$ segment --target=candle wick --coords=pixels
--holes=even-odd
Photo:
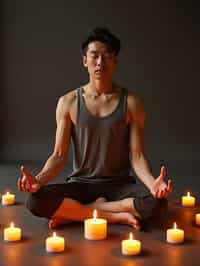
[[[93,216],[95,222],[96,222],[97,216],[97,212],[95,208]]]

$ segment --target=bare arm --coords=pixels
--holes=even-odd
[[[164,179],[166,175],[166,170],[164,166],[161,169],[160,175],[156,178],[153,176],[150,164],[145,155],[144,146],[144,129],[145,115],[143,102],[135,96],[130,94],[128,97],[128,115],[130,126],[130,136],[131,158],[131,162],[132,166],[140,180],[144,183],[154,196],[159,198],[167,196],[171,192],[172,188],[172,183],[170,179],[166,185]]]
[[[140,180],[151,190],[152,185],[154,181],[154,178],[152,174],[151,167],[144,153],[144,129],[145,115],[143,103],[141,100],[130,94],[128,97],[128,114],[130,126],[130,136],[131,158],[131,162],[132,166]]]
[[[74,102],[75,97],[70,93],[59,99],[56,111],[56,119],[57,125],[55,143],[54,150],[50,157],[49,157],[41,171],[35,176],[32,176],[27,169],[22,165],[21,170],[23,177],[18,179],[18,186],[19,190],[22,190],[26,192],[36,192],[42,186],[47,183],[59,174],[63,168],[66,161],[70,143],[71,135],[72,122],[70,116],[70,111],[69,113],[71,107]]]
[[[63,97],[61,97],[58,102],[56,113],[56,119],[57,125],[56,134],[55,145],[54,150],[52,154],[48,159],[45,164],[42,170],[36,175],[36,179],[38,180],[41,185],[43,185],[51,180],[59,174],[63,168],[66,160],[67,158],[70,141],[71,135],[71,130],[72,122],[70,118],[68,107],[69,102]]]

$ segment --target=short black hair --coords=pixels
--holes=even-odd
[[[104,43],[116,54],[114,55],[118,55],[119,52],[121,47],[121,43],[119,39],[110,32],[107,28],[101,27],[96,27],[93,31],[89,33],[89,34],[83,41],[81,46],[83,55],[85,55],[87,50],[88,44],[95,41],[99,41]]]

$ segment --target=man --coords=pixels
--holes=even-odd
[[[154,177],[149,164],[145,156],[143,135],[145,115],[142,100],[135,94],[113,83],[113,76],[118,60],[118,54],[120,50],[120,42],[109,30],[102,28],[97,28],[82,42],[83,64],[89,75],[89,82],[85,85],[71,91],[59,99],[56,112],[57,127],[54,151],[47,161],[42,170],[36,176],[32,176],[24,166],[20,167],[23,177],[18,179],[19,190],[31,193],[27,201],[27,207],[35,215],[49,219],[49,227],[53,228],[69,221],[82,221],[91,216],[95,207],[98,211],[98,215],[105,218],[111,223],[122,223],[131,225],[136,228],[140,228],[139,220],[147,220],[159,213],[160,208],[166,205],[166,198],[173,188],[171,180],[165,182],[166,170],[163,166],[158,177]],[[60,173],[66,161],[71,139],[72,141],[74,157],[72,174],[67,179],[65,184],[46,184]],[[131,166],[145,186],[136,184],[134,177],[129,174]]]

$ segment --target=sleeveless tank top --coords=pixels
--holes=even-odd
[[[127,96],[128,92],[124,89],[121,90],[120,98],[117,106],[113,112],[103,117],[97,116],[91,113],[87,107],[83,93],[83,88],[77,88],[77,124],[72,126],[72,139],[71,137],[73,156],[73,172],[68,176],[67,180],[94,183],[102,183],[106,182],[113,183],[123,183],[129,181],[134,181],[134,178],[130,174],[131,167],[129,155],[130,155],[129,140],[129,127],[126,122],[126,110]]]

